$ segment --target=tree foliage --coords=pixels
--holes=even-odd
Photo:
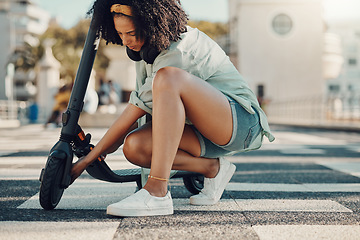
[[[17,48],[10,57],[10,58],[9,62],[13,63],[15,65],[15,69],[17,70],[21,70],[25,72],[29,70],[34,68],[38,59],[37,56],[40,54],[38,53],[39,49],[33,47],[27,43],[23,43],[25,44],[20,48]]]
[[[62,79],[63,79],[67,82],[71,82],[74,81],[86,38],[90,23],[89,19],[84,20],[80,20],[77,25],[68,30],[65,29],[56,24],[51,24],[48,29],[40,38],[41,43],[46,39],[55,39],[56,41],[55,45],[52,47],[53,53],[55,57],[61,64],[60,74]],[[102,52],[102,47],[100,46],[95,59],[94,65],[94,69],[98,72],[103,73],[107,67],[109,63],[109,59],[105,55],[103,50]],[[44,46],[40,45],[37,58],[40,59],[44,51],[43,47]],[[100,44],[105,45],[104,41],[101,41]]]
[[[215,40],[221,36],[228,34],[229,32],[228,24],[226,23],[217,22],[201,21],[189,21],[189,26],[193,27],[194,28],[198,28],[198,29],[206,34],[214,40]]]

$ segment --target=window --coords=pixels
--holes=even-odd
[[[262,105],[263,107],[264,101],[264,96],[265,92],[264,94],[265,88],[264,90],[264,85],[258,85],[257,88],[257,99],[261,107]]]
[[[263,98],[264,96],[264,85],[258,85],[257,88],[257,93],[258,97]]]
[[[357,64],[357,59],[355,58],[349,58],[348,61],[348,65],[352,66],[356,66]]]
[[[283,36],[291,32],[291,31],[293,27],[293,23],[291,19],[288,15],[284,14],[277,14],[273,19],[272,23],[272,27],[275,33],[276,33]]]
[[[10,2],[0,2],[0,13],[7,13],[9,11],[10,7]]]
[[[340,92],[340,86],[338,85],[329,85],[329,91],[332,93],[336,93]]]

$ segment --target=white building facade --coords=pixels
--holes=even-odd
[[[230,23],[231,45],[236,48],[230,52],[238,52],[235,61],[239,70],[247,80],[252,88],[256,91],[259,86],[263,86],[264,97],[272,100],[294,98],[309,95],[323,94],[324,84],[322,76],[322,55],[324,26],[321,14],[322,10],[321,1],[317,0],[230,0]]]
[[[326,34],[326,28],[323,16],[322,0],[229,0],[230,45],[231,45],[230,55],[234,63],[261,101],[263,107],[268,115],[270,122],[294,124],[307,121],[317,121],[326,118],[326,108],[325,104],[327,91],[326,86],[327,79],[338,77],[342,61],[340,42],[336,35]]]
[[[327,82],[328,96],[334,101],[333,106],[336,113],[334,117],[338,119],[355,120],[360,120],[360,20],[343,20],[341,21],[328,21],[327,26],[327,32],[330,34],[335,34],[338,36],[341,43],[341,49],[344,60],[339,77],[330,78]]]
[[[48,27],[50,17],[49,13],[41,9],[32,1],[28,0],[24,1],[14,0],[2,0],[0,3],[0,31],[2,32],[2,36],[0,42],[0,68],[0,99],[4,100],[9,99],[9,93],[6,93],[6,89],[10,88],[9,83],[5,82],[7,65],[15,50],[23,48],[24,44],[28,44],[32,46],[37,46],[39,43],[38,36],[44,33]],[[36,93],[36,89],[34,85],[35,78],[35,74],[32,70],[28,72],[16,72],[14,76],[14,82],[12,83],[15,87],[14,90],[16,95],[21,98],[26,98],[33,97]]]

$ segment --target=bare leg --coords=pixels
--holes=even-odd
[[[187,116],[202,134],[217,144],[225,144],[230,140],[232,131],[232,117],[229,102],[221,92],[202,80],[180,69],[171,67],[166,67],[158,71],[153,83],[153,102],[152,145],[152,155],[150,175],[162,178],[169,178],[170,173],[183,133],[185,122],[185,116]],[[167,191],[167,182],[150,179],[144,187],[154,196],[164,196]]]
[[[216,176],[219,168],[219,161],[216,159],[212,159],[200,157],[200,145],[197,137],[190,126],[186,125],[172,166],[172,170],[181,170],[195,172],[203,174],[206,178],[212,178]],[[134,132],[129,135],[126,139],[123,149],[124,154],[129,161],[138,166],[147,168],[151,168],[152,150],[152,122],[149,122]]]

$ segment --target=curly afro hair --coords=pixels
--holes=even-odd
[[[131,6],[133,15],[134,16],[130,17],[133,21],[136,29],[136,37],[145,40],[145,43],[155,48],[159,51],[166,49],[169,47],[171,41],[178,42],[181,33],[186,32],[186,25],[188,20],[188,16],[184,11],[181,6],[180,0],[95,0],[94,4],[88,12],[88,15],[93,17],[92,26],[99,30],[103,39],[105,39],[107,44],[110,42],[114,44],[123,45],[122,41],[115,29],[114,23],[113,21],[114,13],[110,13],[110,9],[113,4],[119,4]]]

